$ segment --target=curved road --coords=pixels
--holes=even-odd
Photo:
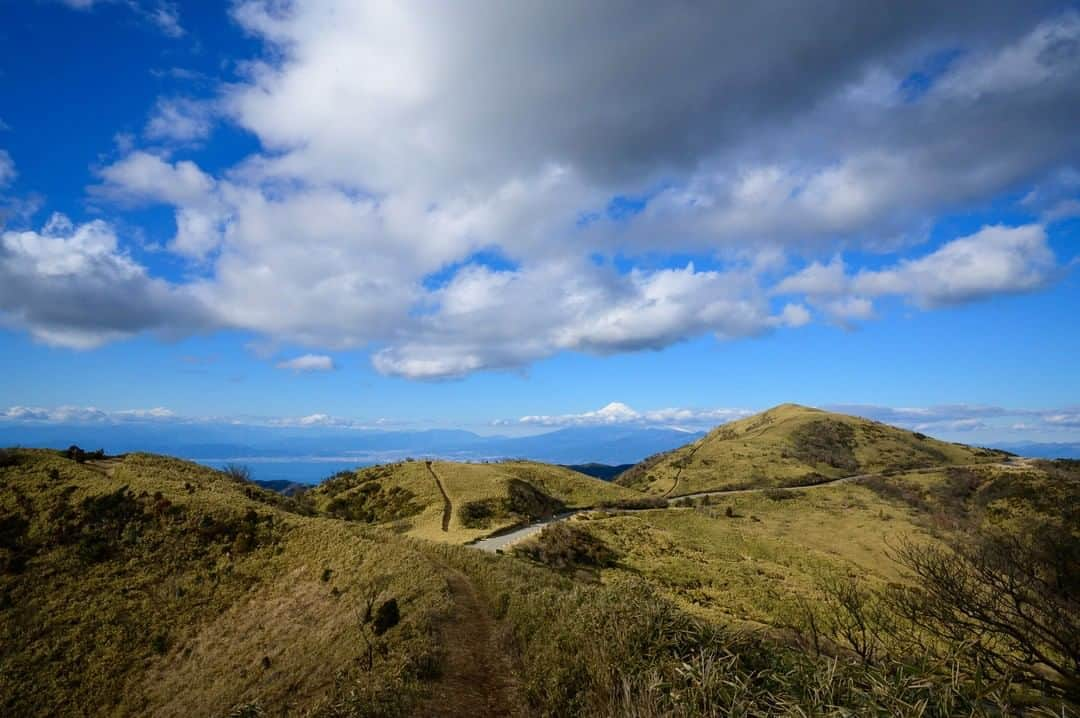
[[[566,520],[578,514],[598,509],[590,507],[570,511],[545,519],[534,522],[526,526],[478,540],[466,546],[487,552],[494,553],[505,549],[510,546],[539,533],[545,527],[551,524]],[[685,498],[693,499],[708,496],[723,496],[756,493],[782,487],[763,487],[759,488],[709,491],[686,494],[671,498],[672,501]],[[781,488],[792,491],[802,491],[840,484],[879,475],[880,474],[863,474],[834,479],[812,484]],[[616,509],[620,511],[651,510],[657,509]]]
[[[581,513],[598,509],[591,507],[571,511],[551,517],[508,532],[488,537],[466,545],[480,550],[493,553],[504,549],[538,533],[547,525],[563,521]],[[749,488],[698,492],[671,497],[672,501],[685,498],[693,499],[705,497],[724,496],[764,492],[771,489],[782,488],[789,491],[803,491],[841,484],[883,475],[879,472],[849,476],[801,486]],[[950,468],[962,468],[970,466],[1022,467],[1032,460],[1024,457],[1012,457],[1003,462],[967,465],[951,465],[914,469],[906,473],[921,473],[937,471]],[[620,511],[651,510],[657,509],[619,509]],[[669,492],[676,487],[676,483]]]

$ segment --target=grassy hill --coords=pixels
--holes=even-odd
[[[520,554],[534,557],[568,552],[568,532],[576,546],[617,558],[597,564],[600,581],[613,582],[630,575],[640,577],[683,610],[710,623],[789,637],[812,651],[841,655],[854,653],[871,663],[892,654],[936,649],[957,642],[940,656],[949,662],[982,661],[1039,690],[1051,662],[1057,687],[1080,698],[1080,622],[1080,462],[1021,461],[911,471],[795,490],[779,488],[724,496],[677,500],[671,509],[625,513],[598,511],[579,516],[557,535],[542,536],[516,548]],[[1038,635],[1054,645],[1049,649],[1022,645]],[[1030,658],[1044,651],[1053,659]],[[998,632],[1005,626],[1013,638]]]
[[[669,452],[650,457],[618,477],[616,483],[656,494],[675,496],[702,491],[753,487],[790,486],[853,475],[948,465],[960,465],[1001,460],[1003,453],[948,443],[874,421],[791,404],[784,404],[757,415],[720,426],[699,440]]]
[[[414,547],[344,522],[303,515],[303,509],[284,497],[188,462],[136,453],[121,459],[78,463],[48,451],[7,452],[0,479],[0,699],[4,715],[219,715],[253,702],[311,708],[347,702],[355,689],[372,701],[408,699],[406,684],[429,672],[436,658],[435,623],[450,601],[438,568]],[[383,658],[368,671],[358,617],[372,591],[380,603],[396,599],[401,623],[377,637]]]
[[[720,505],[629,514],[603,513],[566,531],[573,541],[583,525],[598,550],[572,556],[561,568],[453,545],[475,529],[442,532],[439,482],[452,502],[512,501],[515,489],[528,493],[525,513],[635,494],[559,469],[521,462],[484,466],[415,462],[340,477],[308,495],[289,498],[193,463],[145,454],[78,461],[48,450],[0,450],[0,714],[24,716],[489,716],[526,716],[883,715],[1001,715],[1000,706],[1047,704],[1055,715],[1069,715],[1068,706],[991,681],[968,664],[944,660],[940,645],[882,651],[869,662],[845,649],[807,648],[805,616],[813,614],[827,642],[837,610],[815,579],[836,573],[870,576],[875,585],[904,585],[904,575],[884,569],[879,526],[936,540],[942,516],[971,511],[1022,537],[1024,526],[1053,527],[1035,534],[1056,539],[1076,534],[1077,471],[1030,469],[1011,477],[911,473],[875,483],[816,488],[792,499],[781,494],[732,497],[732,517]],[[810,601],[784,613],[788,593]],[[407,535],[435,532],[438,543]],[[1056,511],[1058,524],[1036,523]]]
[[[389,525],[398,532],[434,541],[464,543],[505,528],[566,510],[641,496],[638,491],[596,479],[562,467],[524,461],[477,464],[440,461],[408,461],[341,473],[307,492],[306,497],[318,511],[341,518]]]

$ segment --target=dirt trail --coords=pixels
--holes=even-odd
[[[108,477],[112,477],[116,468],[122,461],[117,458],[109,458],[100,460],[92,460],[84,462],[83,466],[104,475]]]
[[[467,577],[458,571],[446,567],[446,579],[455,606],[453,615],[438,628],[445,652],[442,677],[432,687],[432,696],[415,714],[437,718],[516,718],[526,716],[519,684],[515,681],[512,661],[499,644],[499,631],[497,623]]]
[[[665,498],[670,496],[678,486],[680,481],[684,466],[680,466],[677,470],[672,486],[662,495]],[[685,459],[686,463],[689,463],[700,446],[694,446],[688,453]]]
[[[433,468],[431,461],[425,461],[426,467],[431,475],[444,499],[444,507],[442,519],[442,531],[448,532],[453,508],[449,497],[436,473]]]

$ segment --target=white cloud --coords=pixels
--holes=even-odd
[[[163,407],[157,407],[149,409],[136,409],[108,411],[93,407],[63,406],[51,408],[13,406],[0,411],[0,420],[20,422],[60,423],[67,424],[101,423],[154,422],[172,421],[178,418],[171,410]]]
[[[167,0],[56,0],[61,4],[80,11],[89,11],[98,6],[109,4],[119,4],[127,7],[137,15],[154,26],[165,35],[171,38],[180,38],[186,33],[180,22],[179,11],[175,2]]]
[[[865,18],[856,0],[833,0],[820,7],[786,8],[783,24],[767,2],[734,14],[721,5],[686,8],[661,3],[631,14],[615,3],[557,6],[383,4],[333,0],[307,4],[247,0],[233,5],[234,17],[266,47],[236,82],[219,88],[220,105],[175,98],[160,99],[145,131],[149,139],[188,142],[205,138],[218,111],[255,135],[262,149],[216,177],[188,161],[135,150],[101,170],[95,197],[122,204],[161,203],[174,207],[177,229],[168,249],[195,264],[194,280],[160,290],[211,311],[202,326],[243,329],[272,344],[290,343],[317,351],[365,347],[379,371],[414,378],[452,377],[487,369],[515,368],[563,351],[607,353],[656,349],[708,333],[727,340],[805,325],[817,314],[842,324],[875,317],[874,299],[894,294],[927,308],[1040,289],[1058,275],[1043,227],[989,227],[927,253],[915,248],[938,213],[981,204],[1080,160],[1080,138],[1067,121],[1080,105],[1080,56],[1065,51],[1080,34],[1075,13],[1036,18],[1027,4],[964,2],[947,10],[923,1]],[[901,84],[929,49],[958,46],[969,51],[916,99],[905,98]],[[603,211],[614,196],[645,197],[639,212],[613,218]],[[846,263],[867,250],[886,255],[868,271]],[[108,255],[149,280],[148,273],[114,245]],[[174,4],[140,4],[167,19],[177,20]],[[704,257],[694,266],[670,258],[687,255]],[[93,344],[111,336],[89,326]]]
[[[711,409],[707,410],[678,408],[669,408],[640,412],[621,402],[612,402],[598,410],[576,414],[525,416],[518,420],[519,424],[549,427],[619,425],[654,425],[688,427],[712,426],[748,416],[755,412],[742,409]]]
[[[62,215],[54,214],[41,230],[7,231],[0,233],[0,321],[8,325],[27,329],[37,339],[48,344],[80,349],[91,348],[147,330],[156,330],[167,333],[190,331],[206,326],[209,313],[186,289],[149,276],[144,268],[119,249],[117,237],[110,226],[100,219],[76,226]]]
[[[1044,420],[1046,423],[1056,427],[1080,428],[1080,411],[1063,411],[1049,413],[1044,416]]]
[[[211,103],[184,98],[159,98],[144,131],[145,135],[152,140],[165,140],[183,143],[191,143],[206,139],[213,129],[214,111]]]
[[[277,363],[276,368],[283,369],[299,372],[320,372],[331,371],[337,368],[335,363],[331,357],[324,355],[306,354],[289,360],[285,360]]]
[[[790,305],[774,316],[751,271],[699,271],[691,264],[684,268],[622,273],[584,263],[552,261],[519,270],[496,271],[482,266],[468,266],[459,271],[445,287],[434,293],[432,308],[403,339],[378,352],[373,359],[378,371],[414,378],[434,378],[457,376],[483,369],[514,367],[566,350],[603,354],[649,349],[660,349],[687,338],[711,332],[722,340],[757,335],[782,326],[796,326],[805,321],[805,309]]]
[[[201,259],[216,249],[222,242],[228,220],[227,212],[218,192],[218,183],[191,161],[171,163],[159,156],[138,150],[97,171],[104,183],[91,187],[91,193],[98,197],[129,204],[163,203],[176,206],[175,219],[177,230],[170,247],[174,252],[195,259]]]
[[[862,270],[850,275],[842,259],[835,258],[827,264],[814,262],[796,273],[780,280],[772,290],[776,295],[805,294],[813,305],[838,321],[873,319],[875,312],[870,298],[888,295],[901,296],[926,309],[964,303],[999,295],[1031,292],[1044,288],[1058,276],[1061,270],[1047,240],[1045,228],[1039,224],[1014,227],[995,225],[984,227],[973,234],[947,242],[935,251],[918,258],[906,259],[880,270]]]
[[[180,22],[179,11],[175,3],[159,1],[156,6],[149,8],[144,11],[146,17],[165,35],[172,38],[178,38],[184,35],[185,31]]]
[[[203,201],[215,190],[216,182],[191,161],[170,163],[161,157],[144,151],[137,151],[126,156],[119,161],[98,170],[105,183],[93,188],[95,193],[118,200],[136,201],[157,201],[178,205],[186,205]]]
[[[0,189],[12,183],[17,175],[15,164],[9,153],[0,148]]]
[[[848,285],[847,271],[843,258],[837,257],[826,264],[816,261],[797,272],[782,279],[776,286],[773,291],[778,294],[800,294],[817,297],[824,297],[833,296],[845,292]]]
[[[971,235],[951,241],[933,253],[919,259],[905,260],[893,268],[877,271],[862,270],[852,279],[852,287],[857,292],[872,296],[891,294],[910,297],[922,307],[935,307],[963,303],[995,295],[1028,292],[1043,288],[1055,277],[1057,265],[1054,255],[1048,245],[1045,229],[1037,224],[1018,227],[988,226]]]

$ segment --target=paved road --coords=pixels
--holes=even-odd
[[[467,546],[484,551],[494,553],[539,533],[545,526],[568,519],[580,513],[595,510],[591,508],[584,508],[556,515],[552,517],[509,532],[479,540]],[[672,502],[684,498],[694,499],[698,498],[736,495],[762,492],[779,487],[752,488],[698,492],[671,497]],[[881,475],[876,473],[871,473],[838,478],[817,483],[799,486],[781,487],[789,491],[804,491],[842,484]],[[1013,457],[995,465],[1002,467],[1024,467],[1033,460],[1022,457]],[[921,473],[937,471],[948,468],[964,468],[963,464],[953,466],[930,467],[913,470],[909,473]],[[976,464],[972,466],[984,466],[996,464]],[[637,510],[656,510],[654,509],[635,509]],[[625,511],[634,509],[619,509]]]
[[[491,553],[499,551],[539,533],[545,526],[566,520],[578,514],[595,509],[584,508],[555,515],[551,518],[538,521],[514,530],[482,539],[467,546]],[[774,487],[699,492],[671,498],[672,501],[684,498],[695,498],[756,493],[762,492]],[[824,487],[854,481],[876,475],[877,474],[867,474],[839,478],[814,484],[792,487],[785,487],[785,490],[800,491]],[[656,510],[654,509],[620,509],[620,511],[639,510]]]
[[[482,539],[468,545],[469,547],[492,553],[506,548],[540,532],[545,526],[565,520],[575,515],[593,509],[581,509],[554,515],[549,519],[544,519],[514,530]]]

